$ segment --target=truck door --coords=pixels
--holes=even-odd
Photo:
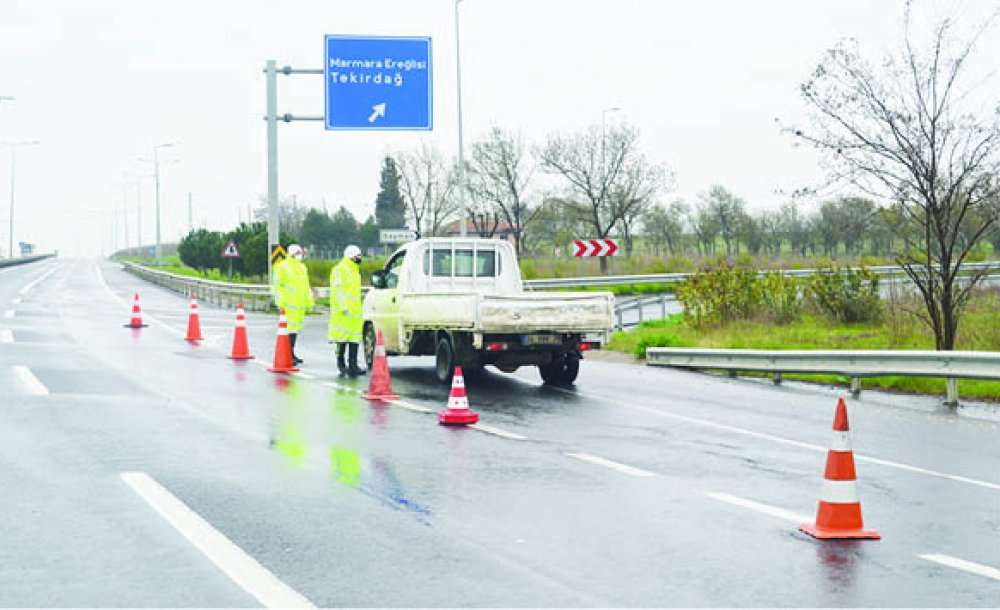
[[[400,276],[406,251],[399,252],[390,259],[385,268],[385,288],[372,291],[371,298],[372,317],[376,330],[381,330],[385,338],[387,351],[400,352],[399,335],[399,302],[398,304]]]

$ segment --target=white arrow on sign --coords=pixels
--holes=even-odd
[[[369,123],[374,123],[376,119],[380,117],[384,117],[386,112],[386,102],[381,103],[377,104],[372,107],[373,111],[371,115],[367,118]]]

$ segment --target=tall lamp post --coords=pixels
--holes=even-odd
[[[161,225],[160,202],[160,185],[159,162],[158,154],[160,149],[174,147],[174,143],[163,143],[153,147],[153,157],[152,161],[143,158],[139,160],[152,163],[154,167],[155,193],[155,258],[158,265],[161,261],[162,254],[161,243]]]
[[[465,200],[466,190],[464,155],[463,126],[461,83],[460,38],[459,4],[463,0],[455,0],[454,5],[456,56],[458,135],[459,192],[459,202],[462,216],[460,226],[460,235],[464,238],[467,234],[468,211]]]
[[[11,154],[10,185],[9,224],[9,258],[13,258],[14,226],[15,185],[16,159],[16,155],[18,147],[38,145],[40,141],[35,140],[31,141],[11,142],[5,143],[10,148]]]

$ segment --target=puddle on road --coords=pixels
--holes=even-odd
[[[314,386],[307,387],[291,378],[279,376],[274,381],[286,398],[273,414],[270,447],[294,467],[308,471],[325,473],[334,484],[357,491],[390,508],[410,514],[422,524],[430,526],[431,509],[411,498],[391,462],[382,456],[363,456],[359,448],[367,442],[370,434],[386,427],[389,422],[391,410],[390,406],[373,404],[347,392],[331,392],[328,409],[311,409],[308,393]],[[372,427],[363,426],[366,420]]]

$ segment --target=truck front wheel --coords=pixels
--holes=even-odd
[[[580,358],[577,354],[568,352],[556,355],[550,364],[544,365],[539,365],[539,369],[542,379],[546,384],[559,385],[571,385],[576,379],[579,372],[579,362]]]
[[[450,383],[454,372],[455,360],[454,351],[450,340],[446,337],[441,337],[437,343],[436,354],[436,377],[442,383]]]

